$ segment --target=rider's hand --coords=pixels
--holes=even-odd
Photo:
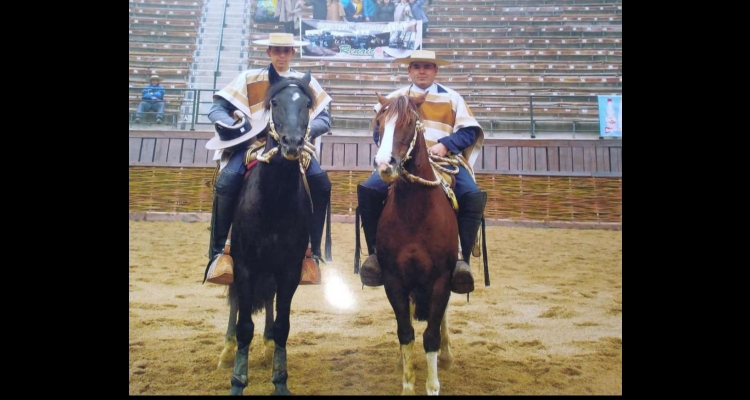
[[[436,144],[428,148],[429,154],[433,154],[441,157],[445,157],[448,153],[449,151],[446,146],[445,146],[441,143],[436,143]]]

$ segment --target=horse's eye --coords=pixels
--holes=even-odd
[[[278,105],[277,101],[275,99],[271,100],[271,102],[272,106],[277,107]]]
[[[308,101],[307,103],[307,107],[308,109],[312,107],[312,105],[311,101]]]

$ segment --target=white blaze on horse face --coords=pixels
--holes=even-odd
[[[297,101],[300,97],[299,93],[297,93],[295,92],[292,97],[292,101],[294,102]]]
[[[396,120],[396,116],[392,116],[386,123],[378,152],[375,157],[375,162],[379,171],[383,171],[389,168],[391,158]]]

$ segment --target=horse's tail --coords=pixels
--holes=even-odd
[[[418,321],[426,321],[429,316],[430,307],[431,303],[430,299],[423,290],[418,289],[414,289],[410,296],[415,306],[414,315],[414,319]]]
[[[238,309],[238,298],[234,283],[232,283],[227,286],[227,304],[231,307]]]
[[[265,310],[265,303],[267,299],[273,299],[276,293],[276,284],[275,277],[269,274],[255,281],[253,300],[251,312],[253,315]],[[234,282],[233,284],[228,285],[227,302],[229,306],[238,309],[239,303],[238,293]]]
[[[358,205],[355,209],[355,244],[354,267],[354,274],[359,274],[360,256],[361,249],[360,238],[360,217],[359,208]]]
[[[330,199],[327,206],[326,227],[326,236],[325,253],[325,257],[326,261],[332,261],[332,253],[331,230],[331,204]]]
[[[265,301],[274,299],[277,289],[277,283],[273,274],[263,274],[255,280],[254,285],[252,306],[251,313],[256,314],[265,310]]]

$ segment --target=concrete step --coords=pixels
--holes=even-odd
[[[239,36],[244,35],[243,29],[247,29],[241,26],[237,26],[225,27],[223,30],[219,27],[215,27],[209,26],[204,29],[202,33],[203,37],[209,37],[213,36],[218,37],[223,32],[224,36]]]
[[[227,45],[234,45],[246,47],[248,42],[245,39],[236,37],[230,37],[224,36],[221,40],[222,45],[226,46]],[[220,38],[216,37],[217,38],[204,39],[206,38],[200,40],[200,44],[207,46],[211,46],[215,47],[218,46]]]
[[[221,64],[219,78],[227,78],[228,76],[232,76],[232,78],[242,71],[246,69],[245,66],[239,65],[229,65]],[[212,82],[214,73],[213,68],[208,68],[201,70],[195,70],[193,74],[191,74],[191,78],[193,78],[195,82],[201,81],[205,81],[206,78],[210,78]]]
[[[217,14],[212,13],[204,15],[205,21],[213,23],[220,23],[224,19],[225,21],[234,23],[238,22],[242,23],[248,21],[249,17],[243,14],[245,13],[233,13],[228,10],[228,11],[225,17],[220,13],[215,13]]]
[[[217,36],[221,33],[221,28],[217,26],[203,26],[203,34],[206,35],[212,34]],[[249,27],[235,26],[230,27],[225,27],[224,30],[226,36],[226,32],[234,31],[236,30],[241,31],[233,34],[240,34],[244,35],[249,31]]]
[[[240,57],[236,54],[227,54],[223,53],[220,59],[221,64],[246,64],[244,57]],[[199,66],[205,64],[207,65],[215,63],[215,56],[205,55],[207,56],[196,57],[194,63]]]
[[[235,54],[238,54],[244,50],[243,46],[239,45],[223,43],[221,51],[222,53],[227,52]],[[210,45],[206,45],[198,49],[196,55],[201,56],[206,56],[216,54],[217,50],[217,46]]]

